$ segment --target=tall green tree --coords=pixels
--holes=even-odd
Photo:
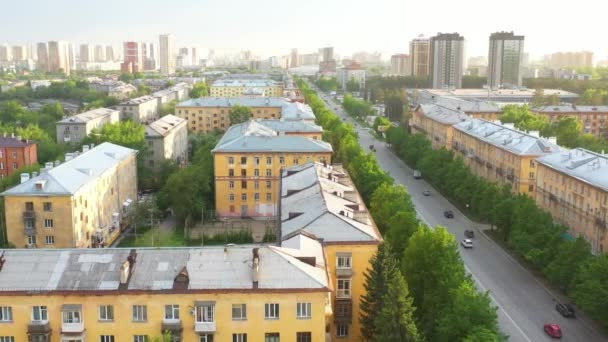
[[[574,293],[574,297],[581,308],[587,313],[606,326],[608,321],[608,254],[602,254],[602,255],[588,259],[581,267],[577,275]]]
[[[193,89],[190,90],[189,94],[190,98],[198,98],[209,95],[209,88],[206,82],[204,80],[203,82],[199,82],[195,84],[194,83]]]
[[[360,85],[355,79],[351,79],[346,83],[346,87],[347,91],[351,92],[355,92],[360,90]]]
[[[562,241],[556,249],[557,253],[551,262],[546,266],[545,273],[549,279],[559,286],[565,293],[570,293],[575,287],[576,274],[580,266],[586,264],[589,259],[592,258],[591,247],[589,243],[583,236],[579,236],[574,243],[567,241]]]
[[[376,341],[381,342],[386,342],[401,341],[405,342],[422,340],[418,332],[415,322],[414,315],[415,309],[412,298],[410,297],[407,284],[400,271],[398,269],[390,275],[388,283],[388,291],[384,294],[383,303],[377,316],[375,321],[376,325]]]
[[[578,141],[580,136],[582,132],[582,125],[581,121],[577,118],[573,117],[564,117],[559,120],[556,124],[555,130],[556,132],[558,144],[571,148],[578,147]]]
[[[230,125],[234,125],[240,123],[245,122],[251,119],[253,115],[250,107],[244,106],[236,105],[231,108],[231,109],[229,113]]]

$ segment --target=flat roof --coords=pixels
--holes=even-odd
[[[438,96],[469,97],[473,97],[481,99],[486,98],[489,96],[494,98],[499,97],[532,97],[535,93],[535,89],[497,89],[495,90],[479,88],[480,89],[425,89],[422,91],[426,91]],[[580,95],[568,91],[556,89],[543,89],[544,94],[545,96],[556,95],[560,97],[576,98]]]
[[[212,83],[211,87],[275,87],[282,86],[282,84],[276,81],[269,79],[218,79]]]
[[[59,124],[66,124],[83,123],[103,117],[110,116],[115,113],[119,113],[119,111],[113,109],[107,108],[99,108],[93,109],[82,113],[73,115],[69,117],[63,119],[57,122]]]
[[[559,153],[547,155],[537,159],[538,162],[557,171],[578,179],[604,191],[608,191],[608,155],[598,153],[582,148],[576,148],[574,149],[564,149]]]
[[[608,106],[603,105],[603,106],[576,105],[560,105],[558,106],[545,106],[541,107],[531,108],[531,111],[535,112],[550,113],[593,113],[595,112],[604,113],[608,112]]]
[[[292,102],[287,99],[280,97],[263,97],[243,96],[241,97],[204,97],[196,99],[192,99],[181,102],[176,105],[176,108],[191,107],[211,108],[213,107],[230,108],[236,105],[250,107],[280,107],[282,120],[309,120],[314,121],[316,118],[310,106],[299,102]]]
[[[161,137],[165,136],[180,125],[186,126],[187,120],[173,115],[172,114],[168,114],[155,121],[150,124],[145,126],[145,132],[146,138],[157,137]]]
[[[458,110],[454,110],[440,105],[432,104],[420,104],[419,107],[421,113],[427,117],[433,120],[444,124],[451,125],[470,119],[470,117],[463,112]]]
[[[139,105],[146,102],[153,101],[157,101],[157,100],[154,96],[146,95],[144,96],[143,96],[131,99],[120,103],[119,105],[123,106],[127,105]]]

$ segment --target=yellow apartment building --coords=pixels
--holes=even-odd
[[[5,200],[6,225],[8,241],[18,248],[74,248],[102,247],[110,245],[119,235],[133,201],[137,200],[137,174],[136,157],[137,151],[109,143],[103,143],[96,147],[87,145],[83,146],[83,152],[67,154],[65,163],[47,163],[40,173],[21,174],[21,183],[1,194]]]
[[[359,342],[361,338],[359,317],[361,296],[365,294],[364,285],[365,281],[364,274],[371,266],[369,261],[376,252],[382,238],[371,216],[348,175],[340,165],[327,165],[311,162],[306,164],[285,169],[282,174],[280,212],[281,216],[280,233],[282,247],[297,250],[311,250],[318,256],[321,252],[315,244],[316,240],[321,244],[325,253],[326,266],[334,289],[333,305],[333,318],[329,325],[332,340]]]
[[[608,157],[582,148],[577,148],[570,150],[564,150],[558,153],[547,155],[537,159],[537,185],[536,200],[539,206],[549,211],[555,220],[568,226],[572,230],[568,233],[573,237],[581,235],[588,240],[595,254],[603,253],[608,245],[607,223],[608,199]]]
[[[500,124],[480,119],[472,119],[454,125],[453,150],[460,153],[465,162],[475,174],[494,182],[509,185],[513,193],[526,194],[534,197],[537,172],[537,158],[560,151],[553,138],[545,139],[540,137],[537,131],[525,133],[514,128],[512,124]]]
[[[552,123],[558,121],[562,118],[567,117],[574,117],[580,120],[583,127],[583,132],[599,137],[604,137],[608,136],[608,106],[589,106],[567,105],[560,105],[558,106],[547,106],[535,108],[532,108],[531,111],[540,115],[547,117]]]
[[[210,87],[210,97],[238,97],[246,95],[250,95],[266,97],[278,97],[283,96],[283,84],[269,79],[219,79],[212,83]]]
[[[177,116],[188,120],[188,131],[199,133],[207,133],[216,130],[225,131],[231,126],[229,114],[233,106],[242,106],[249,107],[252,112],[253,119],[280,119],[286,121],[303,121],[311,123],[315,122],[315,116],[312,110],[308,105],[297,102],[292,102],[280,97],[262,97],[243,96],[239,97],[206,97],[184,101],[177,104],[175,110]]]
[[[411,132],[424,134],[431,140],[433,149],[443,148],[452,149],[453,127],[454,124],[470,119],[464,112],[447,108],[443,106],[434,104],[421,104],[416,109],[412,115],[409,123]]]
[[[331,286],[324,261],[300,251],[271,246],[228,246],[222,247],[120,249],[6,250],[0,259],[0,336],[4,341],[77,342],[93,341],[110,342],[149,342],[167,332],[171,333],[172,341],[203,342],[248,342],[258,341],[271,342],[284,341],[301,342],[326,341],[326,323],[331,320]],[[26,280],[23,276],[24,272],[29,273]]]
[[[282,169],[312,161],[331,163],[332,148],[330,144],[318,139],[303,136],[301,132],[290,132],[291,128],[283,126],[272,128],[255,120],[232,126],[224,135],[213,150],[216,200],[216,212],[221,217],[276,217],[279,198],[280,173]],[[308,124],[294,122],[295,127]]]

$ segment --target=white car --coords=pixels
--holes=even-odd
[[[473,241],[470,239],[463,239],[461,242],[462,246],[465,248],[473,248]]]

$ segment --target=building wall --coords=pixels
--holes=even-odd
[[[0,147],[0,180],[11,175],[16,172],[22,167],[37,164],[37,145],[33,143],[24,147],[8,147],[4,148]]]
[[[215,130],[226,131],[230,126],[230,122],[229,118],[230,108],[226,107],[178,107],[176,109],[176,116],[186,119],[188,122],[188,130],[197,133],[207,133]],[[282,107],[250,107],[253,115],[253,119],[281,119]]]
[[[452,149],[453,132],[454,130],[452,125],[440,123],[440,122],[433,120],[424,115],[421,108],[420,108],[413,113],[410,123],[412,133],[420,133],[426,135],[429,140],[430,138],[433,149],[438,149],[444,147],[448,149]]]
[[[277,207],[279,199],[279,186],[281,169],[295,165],[303,164],[310,160],[331,163],[331,153],[295,153],[262,152],[258,153],[214,153],[216,208],[218,215],[223,217],[230,216],[272,217],[277,215]],[[246,165],[241,165],[241,157],[247,157]],[[234,176],[229,176],[229,170],[234,170]],[[259,193],[259,201],[255,199],[255,193]],[[255,157],[259,158],[259,166],[255,162]],[[259,170],[259,176],[255,176],[255,169]],[[242,176],[242,170],[246,170],[246,176]],[[267,170],[271,170],[271,175],[267,177]],[[234,195],[234,200],[230,201],[230,194]],[[271,158],[271,163],[267,164],[267,158]],[[230,165],[230,158],[233,158],[234,163]],[[270,182],[270,188],[267,187],[266,182]],[[242,195],[247,195],[244,201]],[[281,158],[285,159],[281,165]],[[246,188],[242,187],[244,181]],[[246,205],[246,210],[241,207]],[[258,189],[255,188],[258,181]]]
[[[213,86],[213,84],[210,88],[210,97],[238,97],[242,96],[247,95],[246,92],[252,88],[258,88],[264,91],[264,97],[279,97],[283,96],[283,87],[279,85],[275,86],[254,87],[220,86]]]
[[[148,166],[158,168],[161,164],[163,160],[172,160],[178,163],[183,163],[187,161],[188,143],[188,137],[187,124],[184,120],[179,126],[173,128],[168,134],[163,137],[153,136],[155,137],[146,137],[146,141],[147,141],[151,151],[147,159],[148,161]]]
[[[138,123],[145,123],[157,118],[158,114],[158,100],[156,98],[137,104],[117,105],[116,108],[121,112],[121,116],[122,120],[130,119]]]
[[[51,341],[60,341],[62,326],[62,304],[81,304],[86,340],[91,341],[100,341],[100,335],[114,335],[117,341],[133,341],[133,335],[148,335],[150,340],[161,335],[161,328],[164,317],[164,305],[179,305],[179,317],[183,326],[182,341],[198,341],[198,335],[195,331],[195,317],[190,313],[195,305],[195,301],[215,301],[215,314],[216,330],[213,341],[232,341],[232,333],[247,333],[248,341],[264,341],[265,333],[279,332],[281,341],[296,341],[296,332],[311,332],[312,341],[325,341],[325,302],[328,294],[324,292],[292,292],[288,293],[272,292],[266,293],[209,291],[208,293],[190,294],[163,293],[159,294],[134,294],[128,293],[104,295],[100,292],[95,295],[86,292],[70,295],[47,293],[42,296],[0,296],[0,306],[12,306],[13,323],[2,323],[3,329],[7,328],[2,335],[14,336],[15,341],[28,341],[27,326],[31,321],[33,306],[46,305],[48,309],[48,318],[52,330]],[[296,306],[299,301],[311,303],[311,319],[296,319]],[[132,320],[133,305],[146,305],[148,321],[139,323]],[[279,319],[269,320],[264,318],[265,303],[279,303]],[[100,305],[113,305],[114,320],[110,322],[99,321],[99,309]],[[246,304],[247,320],[232,320],[232,304]]]
[[[594,253],[603,253],[608,245],[608,237],[606,225],[608,208],[608,192],[569,175],[556,170],[541,163],[537,163],[538,169],[536,183],[537,190],[535,197],[537,204],[551,213],[555,220],[570,227],[570,234],[575,237],[581,235],[589,241]]]
[[[461,155],[461,157],[476,175],[497,183],[509,185],[513,193],[526,194],[534,196],[536,185],[536,166],[537,164],[535,160],[538,156],[528,155],[519,155],[479,139],[463,132],[455,128],[453,135],[453,150]]]
[[[91,132],[95,128],[100,129],[107,124],[120,122],[120,111],[114,111],[109,115],[100,117],[84,122],[75,122],[71,123],[59,122],[56,124],[57,142],[61,144],[66,143],[77,144],[82,142]],[[67,136],[70,140],[65,140]]]
[[[574,117],[580,120],[582,124],[584,132],[599,137],[608,137],[608,112],[604,111],[599,111],[585,112],[581,111],[569,112],[545,112],[533,109],[531,109],[534,113],[547,117],[552,123],[558,121],[562,118],[569,117]]]

